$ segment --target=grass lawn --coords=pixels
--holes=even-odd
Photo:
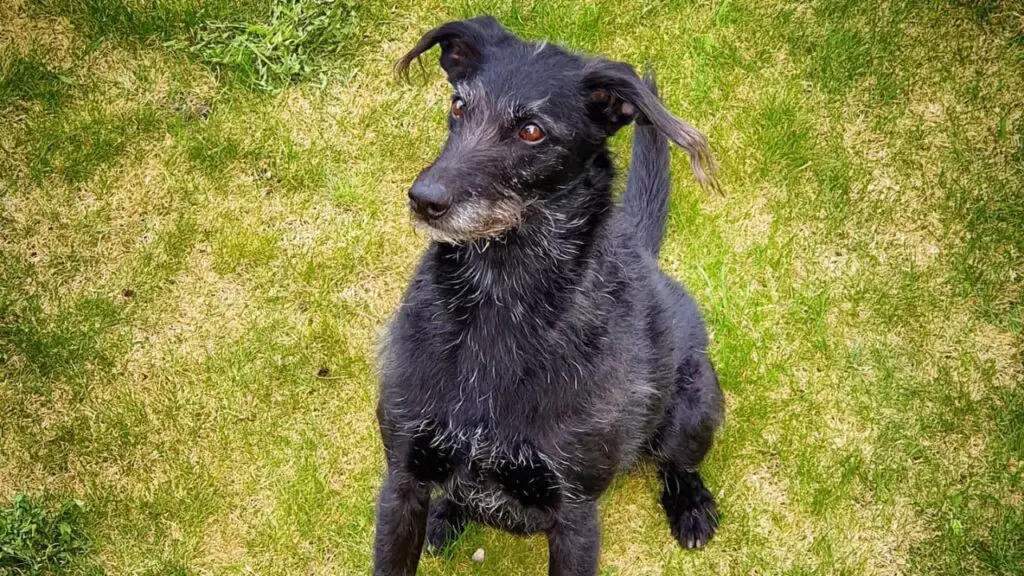
[[[396,81],[391,65],[429,26],[488,11],[519,34],[656,68],[668,107],[707,132],[719,162],[724,196],[704,194],[688,172],[685,153],[673,151],[674,193],[662,265],[688,286],[705,311],[727,404],[727,421],[703,470],[723,512],[720,533],[703,552],[683,552],[672,539],[657,502],[658,485],[650,468],[619,479],[602,502],[602,575],[691,574],[1023,574],[1024,552],[1024,14],[1009,0],[828,1],[758,0],[483,2],[349,2],[213,0],[1,0],[0,22],[0,574],[364,574],[369,571],[376,494],[384,464],[374,416],[376,341],[427,241],[410,226],[405,189],[441,146],[449,92],[432,54],[410,85]],[[546,543],[473,527],[445,557],[424,559],[421,574],[545,574]],[[623,170],[629,151],[629,129],[612,142]],[[470,560],[480,546],[487,551],[482,565]]]

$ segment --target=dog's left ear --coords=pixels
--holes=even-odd
[[[692,171],[702,186],[717,190],[716,168],[706,137],[694,127],[675,116],[665,108],[658,96],[652,76],[642,81],[631,65],[624,63],[595,58],[587,62],[583,74],[583,85],[588,103],[588,114],[611,135],[634,120],[639,124],[650,124],[666,135],[668,139],[689,153]]]
[[[468,20],[448,22],[425,33],[411,50],[397,62],[396,70],[407,77],[409,65],[422,54],[439,44],[441,48],[440,64],[447,74],[449,82],[453,84],[469,77],[477,71],[483,62],[484,49],[487,45],[499,42],[511,36],[492,16],[480,16]]]

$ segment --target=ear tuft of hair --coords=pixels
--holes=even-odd
[[[396,72],[408,82],[408,70],[412,62],[436,45],[440,45],[441,49],[440,63],[451,83],[463,80],[477,71],[482,63],[484,49],[490,44],[498,43],[512,36],[492,16],[479,16],[468,20],[447,22],[425,33],[411,50],[399,59],[395,67]]]
[[[716,166],[706,137],[690,124],[680,119],[667,110],[657,95],[637,74],[631,66],[625,63],[596,58],[587,62],[583,75],[583,84],[588,93],[588,98],[593,98],[595,93],[600,94],[599,98],[606,99],[608,94],[634,106],[637,112],[636,117],[642,122],[649,123],[665,134],[668,139],[688,153],[690,157],[691,170],[702,187],[721,193],[721,189],[717,179]]]

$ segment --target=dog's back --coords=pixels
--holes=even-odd
[[[420,176],[409,195],[417,218],[435,236],[388,330],[381,357],[382,384],[378,414],[390,469],[378,509],[377,573],[413,573],[432,486],[443,486],[445,495],[431,503],[427,540],[440,547],[472,519],[521,533],[548,532],[553,573],[592,573],[596,568],[597,527],[595,502],[619,470],[645,451],[657,460],[664,484],[662,502],[677,540],[690,547],[704,544],[715,528],[714,504],[695,471],[708,448],[721,415],[721,394],[705,351],[707,340],[697,307],[681,287],[657,270],[656,257],[664,234],[669,188],[667,136],[691,147],[696,171],[712,170],[701,135],[664,110],[653,91],[622,64],[583,58],[548,45],[528,45],[510,35],[489,18],[444,25],[427,34],[412,55],[441,43],[443,64],[456,90],[450,125],[453,134],[440,158]],[[635,128],[632,168],[621,208],[612,205],[613,166],[604,142],[609,134],[636,118],[643,124]],[[533,87],[518,85],[513,98],[502,92],[535,70],[553,76]],[[519,142],[503,137],[505,122]]]

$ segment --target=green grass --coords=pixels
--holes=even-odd
[[[59,572],[71,565],[89,549],[89,542],[80,525],[80,519],[83,513],[83,503],[72,500],[61,503],[58,509],[51,511],[22,495],[18,495],[7,508],[0,509],[0,569],[5,573],[34,575]]]
[[[685,169],[685,155],[675,151],[671,216],[661,264],[686,283],[705,311],[728,407],[727,423],[703,469],[723,511],[721,532],[705,551],[690,554],[674,545],[658,506],[656,478],[646,467],[617,481],[602,502],[602,574],[1024,574],[1024,89],[1024,36],[1018,7],[1009,2],[715,0],[629,4],[604,1],[414,3],[223,0],[16,0],[0,4],[0,518],[0,572],[99,574],[364,574],[370,566],[374,499],[384,465],[374,419],[376,342],[425,244],[408,222],[403,192],[443,141],[447,88],[429,57],[427,78],[398,83],[391,66],[426,28],[447,19],[492,12],[515,32],[655,68],[668,107],[707,132],[718,157],[725,196],[704,195]],[[547,562],[544,542],[473,527],[445,557],[424,559],[422,574],[540,574]],[[629,150],[628,129],[611,142],[623,169]],[[30,524],[40,526],[30,539],[10,540]],[[479,546],[487,551],[483,565],[469,560]]]
[[[0,106],[7,108],[16,103],[27,105],[37,103],[45,109],[59,108],[70,91],[64,86],[68,80],[60,74],[48,68],[38,53],[30,52],[24,55],[5,52],[0,64]]]
[[[281,2],[274,5],[269,19],[266,23],[216,22],[203,25],[187,45],[203,61],[218,68],[232,72],[236,80],[270,92],[278,92],[283,86],[316,76],[322,86],[327,82],[326,72],[331,68],[323,66],[322,60],[328,55],[339,57],[352,49],[352,37],[358,26],[355,6],[342,1],[299,0],[292,2]]]

